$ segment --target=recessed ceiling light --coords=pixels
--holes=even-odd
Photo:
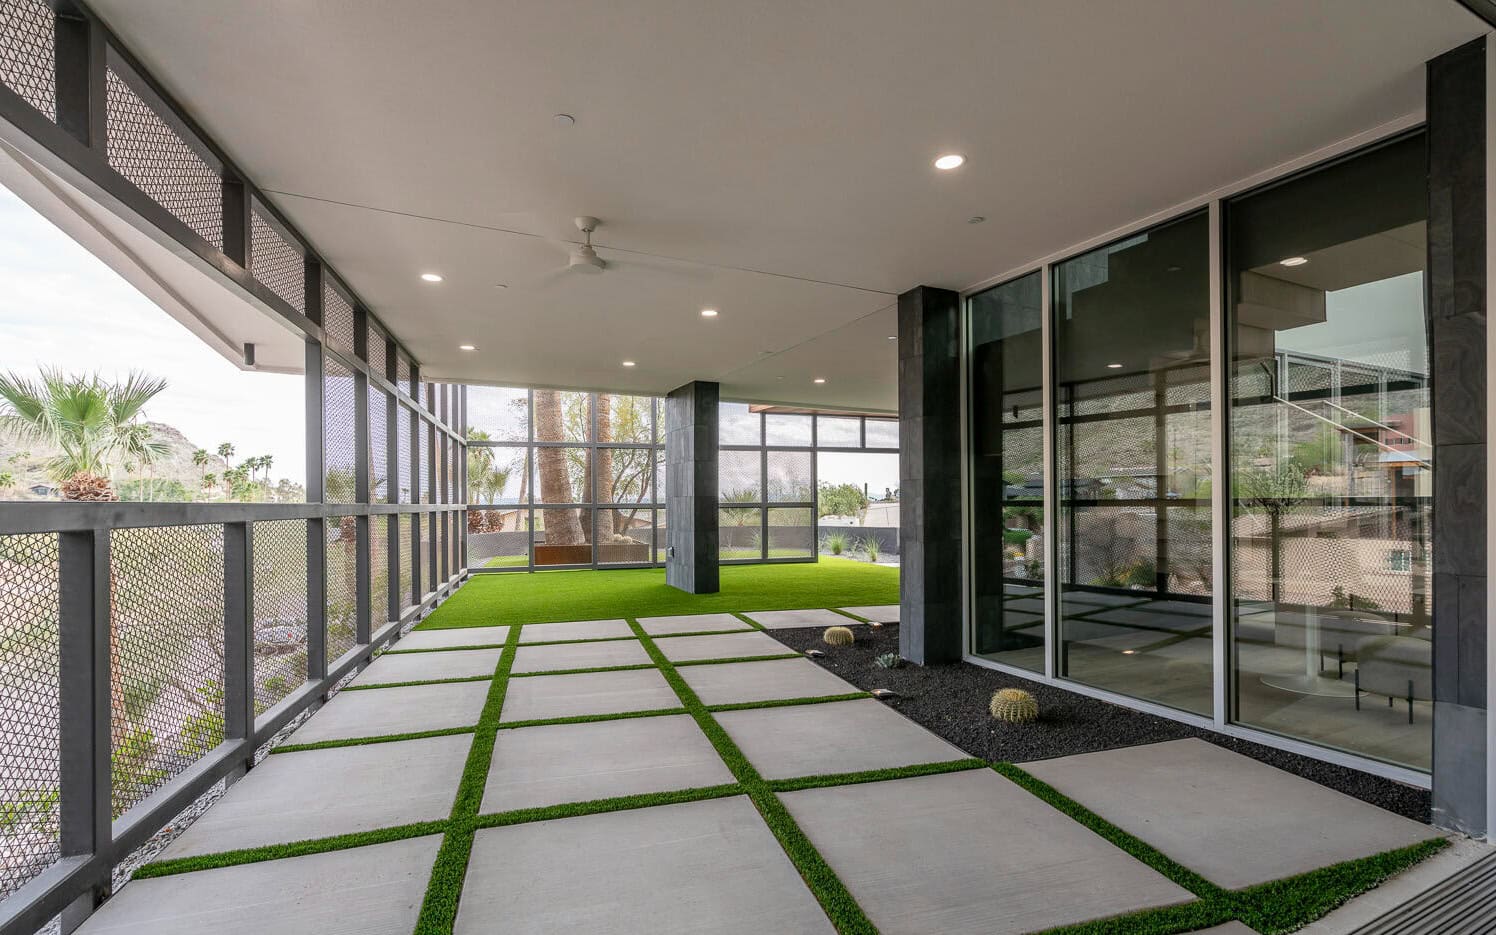
[[[822,384],[826,383],[826,378],[814,378],[813,382],[816,384]]]
[[[718,310],[711,308],[705,308],[700,313],[702,317],[709,318],[718,317]]]
[[[983,216],[972,216],[967,219],[968,224],[974,225],[983,223],[987,219]]]
[[[959,154],[943,154],[934,160],[934,165],[937,169],[944,170],[953,170],[963,165],[965,161],[965,157]]]
[[[476,346],[469,344],[462,344],[464,345],[459,345],[459,349],[463,351],[476,351]]]
[[[886,337],[889,340],[897,340],[897,336],[895,335],[890,335]]]
[[[435,273],[428,272],[420,274],[420,278],[424,281],[432,283],[442,282],[444,278],[440,275]]]
[[[632,367],[636,366],[636,362],[631,360],[622,361],[622,366],[627,367]]]
[[[553,116],[553,123],[558,127],[569,127],[575,124],[575,118],[571,115],[563,113],[558,113]]]
[[[1124,365],[1120,363],[1109,363],[1106,365],[1108,369],[1121,369]]]
[[[1284,259],[1280,261],[1281,265],[1288,267],[1295,267],[1303,265],[1309,262],[1307,258],[1300,256],[1292,256]]]

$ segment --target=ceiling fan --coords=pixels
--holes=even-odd
[[[582,274],[595,275],[607,269],[608,263],[598,256],[591,242],[593,232],[600,223],[597,218],[589,216],[580,216],[573,219],[576,226],[585,236],[585,242],[581,244],[573,244],[570,249],[568,269]]]
[[[543,287],[551,285],[576,273],[592,276],[616,269],[644,271],[680,278],[698,280],[712,278],[711,269],[686,261],[655,257],[615,248],[615,252],[623,254],[623,258],[605,259],[599,255],[592,242],[592,235],[602,222],[594,216],[580,216],[573,219],[574,226],[585,236],[583,243],[565,243],[568,259],[567,266],[552,270],[531,281],[533,287]]]

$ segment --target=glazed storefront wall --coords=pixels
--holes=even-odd
[[[1426,135],[1415,129],[1281,178],[1201,203],[968,296],[966,307],[969,652],[972,659],[1029,673],[1188,720],[1297,747],[1312,745],[1414,780],[1430,769],[1433,724],[1431,554],[1433,448],[1424,271],[1426,264]]]

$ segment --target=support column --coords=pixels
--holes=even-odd
[[[1428,284],[1433,401],[1434,471],[1433,571],[1434,715],[1432,808],[1434,824],[1478,835],[1486,828],[1487,537],[1486,506],[1487,367],[1486,334],[1486,41],[1478,40],[1431,60],[1426,71],[1429,165]]]
[[[900,448],[900,527],[901,573],[900,654],[918,665],[954,661],[962,657],[960,404],[959,295],[952,291],[922,286],[900,295],[898,305]]]
[[[689,593],[703,594],[719,592],[718,535],[718,484],[719,384],[697,381],[671,390],[666,399],[667,519],[666,581],[669,585]]]

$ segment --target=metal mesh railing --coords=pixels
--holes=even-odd
[[[328,283],[323,286],[323,325],[325,334],[330,344],[350,355],[355,351],[355,319],[353,307],[337,288]]]
[[[423,418],[417,421],[418,454],[416,468],[416,493],[412,498],[412,502],[421,503],[432,503],[431,466],[431,424]]]
[[[724,502],[759,502],[763,497],[761,451],[722,450],[718,454],[719,476],[719,499]]]
[[[370,574],[370,597],[371,633],[390,620],[388,595],[389,577],[388,534],[390,517],[376,514],[369,519],[370,536],[368,541]]]
[[[0,81],[55,123],[56,117],[55,68],[55,15],[50,3],[45,0],[7,0],[0,8]]]
[[[330,356],[324,359],[323,400],[323,416],[325,501],[336,503],[352,503],[357,501],[355,427],[356,417],[355,394],[356,386],[352,372]]]
[[[307,599],[307,523],[302,520],[277,520],[253,524],[254,703],[256,714],[262,713],[286,697],[307,679],[308,604]]]
[[[305,262],[302,253],[284,238],[258,210],[253,210],[251,222],[251,272],[254,278],[297,311],[306,314],[305,280]]]
[[[356,643],[357,621],[357,559],[359,547],[356,518],[351,516],[328,518],[328,541],[325,554],[326,572],[325,596],[326,646],[326,660],[330,664],[352,649]]]
[[[0,839],[0,898],[6,897],[59,858],[59,602],[58,535],[52,534],[0,536],[0,699]]]
[[[387,408],[389,396],[385,391],[370,383],[367,388],[370,498],[372,502],[388,502],[390,495],[388,464]]]
[[[107,163],[116,171],[209,243],[219,249],[223,248],[222,181],[220,174],[129,85],[124,78],[111,68],[107,71],[106,112]]]
[[[431,592],[435,588],[434,575],[434,570],[432,558],[436,524],[432,520],[432,514],[420,514],[417,520],[420,524],[421,532],[420,555],[420,563],[421,571],[420,586],[423,595]]]
[[[403,405],[398,405],[396,409],[397,431],[397,466],[396,479],[392,485],[395,495],[391,498],[391,502],[406,503],[418,502],[412,495],[414,491],[411,470],[411,411]]]
[[[768,558],[788,558],[811,557],[815,551],[815,528],[813,524],[812,510],[808,508],[771,508],[766,511],[768,534]]]
[[[413,396],[411,382],[411,371],[409,359],[401,352],[397,351],[395,360],[396,384],[399,389]]]
[[[413,571],[411,550],[412,532],[412,517],[407,514],[398,515],[397,532],[397,559],[399,578],[400,601],[399,606],[402,612],[414,604],[412,575]]]
[[[765,489],[765,500],[771,502],[807,503],[813,500],[815,493],[815,471],[814,454],[806,451],[771,451],[767,452],[767,471]]]
[[[111,536],[113,606],[111,624],[113,683],[111,690],[113,809],[116,818],[223,741],[224,600],[223,529],[217,525],[115,529]]]
[[[387,377],[387,357],[386,338],[384,334],[377,326],[371,322],[366,324],[366,360],[371,370],[381,377]]]

